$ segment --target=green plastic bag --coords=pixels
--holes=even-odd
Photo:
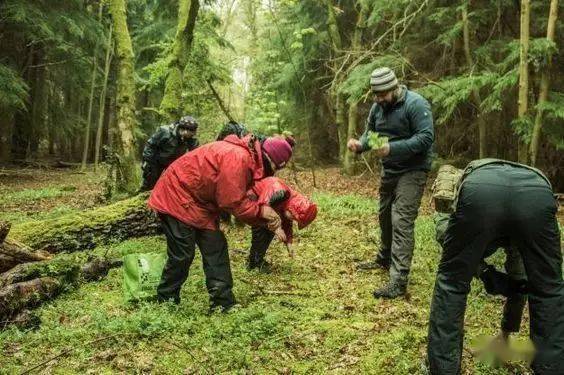
[[[123,286],[126,302],[139,301],[149,299],[156,297],[158,285],[160,281],[162,272],[168,256],[164,253],[143,253],[141,254],[129,254],[124,257],[123,268],[124,282]]]

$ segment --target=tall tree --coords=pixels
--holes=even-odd
[[[168,72],[166,80],[164,96],[161,103],[160,110],[167,120],[171,121],[178,118],[182,113],[182,109],[183,73],[191,50],[195,25],[199,7],[199,0],[179,0],[178,17],[178,24],[168,68]]]
[[[352,53],[357,53],[361,51],[362,47],[362,36],[369,10],[368,6],[364,2],[360,2],[359,6],[358,15],[351,44],[351,49]],[[350,98],[349,101],[350,101],[348,117],[348,126],[346,139],[354,138],[358,127],[358,99],[354,98]],[[344,169],[347,174],[351,174],[354,173],[354,154],[349,150],[347,148],[344,161]]]
[[[339,141],[339,155],[341,160],[344,161],[346,149],[347,135],[346,119],[347,115],[346,108],[346,97],[338,91],[339,81],[343,79],[338,75],[336,75],[332,83],[330,93],[335,110],[335,118]],[[333,69],[336,74],[338,72],[340,59],[339,59],[343,54],[343,41],[337,20],[337,17],[335,9],[336,6],[332,0],[326,0],[328,28],[332,49]]]
[[[99,104],[99,108],[98,125],[96,135],[95,148],[94,165],[94,169],[97,169],[100,158],[100,152],[102,140],[104,120],[105,114],[105,107],[109,73],[111,64],[113,48],[112,35],[112,24],[110,24],[108,34],[107,40],[105,61],[104,70],[103,84],[100,95]]]
[[[472,99],[477,113],[477,117],[479,140],[478,144],[479,146],[479,158],[486,158],[487,124],[486,119],[481,110],[481,106],[482,100],[478,89],[474,88],[472,90]],[[461,11],[463,30],[464,51],[467,67],[468,65],[469,74],[473,74],[474,64],[471,52],[470,39],[470,29],[468,15],[468,8],[471,2],[469,0],[468,3],[464,4]]]
[[[542,125],[543,111],[543,104],[547,101],[550,82],[550,73],[552,65],[552,51],[548,51],[546,67],[542,70],[537,107],[537,111],[530,144],[529,155],[531,166],[536,164],[540,139]],[[547,27],[547,34],[546,38],[550,43],[554,42],[555,33],[558,10],[558,0],[552,0],[551,2]]]
[[[519,75],[518,108],[518,119],[520,123],[520,126],[526,126],[527,122],[528,103],[529,83],[528,55],[529,47],[530,21],[530,0],[521,0],[520,31],[520,52]],[[519,138],[518,155],[519,162],[527,163],[527,147],[525,142]]]
[[[110,0],[110,12],[112,16],[119,68],[118,74],[116,106],[117,106],[117,129],[119,133],[121,159],[120,164],[121,177],[118,182],[117,187],[120,191],[131,193],[135,192],[139,188],[140,177],[139,168],[137,164],[136,149],[136,144],[134,134],[136,125],[135,110],[135,96],[134,57],[131,40],[127,24],[125,0]]]

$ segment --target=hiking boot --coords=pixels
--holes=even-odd
[[[390,282],[381,288],[377,289],[373,293],[374,298],[380,298],[391,299],[396,298],[402,296],[406,294],[406,285],[402,283],[394,282]]]
[[[265,260],[263,260],[258,262],[250,261],[247,265],[247,269],[250,271],[255,269],[259,272],[265,274],[270,274],[272,271],[272,267],[271,263],[270,263]]]
[[[377,257],[375,260],[361,263],[358,264],[357,267],[358,270],[369,270],[378,269],[389,270],[390,268],[391,263],[389,259],[386,259]]]

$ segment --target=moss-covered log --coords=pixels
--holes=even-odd
[[[4,288],[0,289],[0,321],[8,320],[22,310],[28,308],[36,306],[42,302],[53,298],[59,294],[63,289],[63,285],[58,279],[51,277],[44,277],[18,283],[12,284]]]
[[[51,300],[63,291],[74,287],[83,281],[97,281],[106,276],[111,268],[119,267],[123,262],[119,259],[109,259],[97,258],[84,260],[71,255],[64,255],[48,261],[34,262],[20,264],[5,273],[0,274],[0,321],[7,323],[12,321],[16,323],[23,319],[17,317],[23,310],[35,307],[46,301]]]
[[[9,237],[16,239],[36,249],[40,249],[55,253],[65,251],[69,252],[93,248],[99,245],[106,244],[113,241],[120,241],[128,238],[144,236],[158,233],[159,225],[154,215],[146,206],[147,194],[142,194],[135,197],[120,201],[110,205],[79,213],[73,213],[54,219],[26,222],[14,226]]]
[[[81,260],[71,256],[63,255],[47,261],[24,263],[18,265],[10,270],[0,274],[0,289],[9,285],[42,277],[56,277],[66,285],[73,284],[80,281],[96,281],[105,277],[110,269],[118,267],[123,263],[121,259],[108,259],[96,257],[91,259]]]
[[[19,242],[14,240],[5,238],[9,232],[11,227],[10,223],[4,222],[0,222],[0,273],[8,270],[21,263],[45,260],[50,258],[49,255],[42,252],[38,252]]]

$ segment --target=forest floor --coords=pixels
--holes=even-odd
[[[33,373],[56,374],[96,373],[210,374],[223,373],[324,373],[419,374],[425,354],[429,307],[440,250],[434,239],[434,227],[427,193],[416,226],[416,245],[408,297],[391,301],[374,299],[370,293],[389,278],[384,271],[362,272],[356,270],[355,263],[373,256],[379,245],[379,231],[376,216],[377,177],[367,173],[361,177],[348,178],[341,176],[336,168],[317,170],[317,188],[312,188],[312,176],[309,172],[287,173],[286,178],[291,183],[298,182],[301,190],[313,196],[319,206],[319,216],[312,225],[299,233],[295,259],[289,258],[285,249],[278,243],[270,248],[268,256],[274,265],[273,273],[268,275],[247,271],[245,267],[250,230],[238,227],[228,228],[228,236],[236,296],[243,307],[229,314],[209,314],[200,255],[195,259],[179,305],[147,303],[128,305],[123,300],[121,269],[115,269],[101,282],[84,284],[37,309],[42,323],[37,330],[23,331],[12,326],[0,332],[0,373],[12,374],[24,372],[42,363]],[[55,217],[102,204],[103,173],[50,170],[0,170],[0,218],[19,223],[33,219]],[[486,295],[480,282],[473,281],[468,302],[463,374],[495,374],[528,373],[521,363],[516,363],[500,368],[494,368],[470,355],[473,343],[481,337],[497,334],[504,300]],[[164,236],[154,236],[130,240],[98,248],[92,252],[121,256],[130,253],[167,251]],[[528,333],[527,313],[518,340],[525,341]]]

